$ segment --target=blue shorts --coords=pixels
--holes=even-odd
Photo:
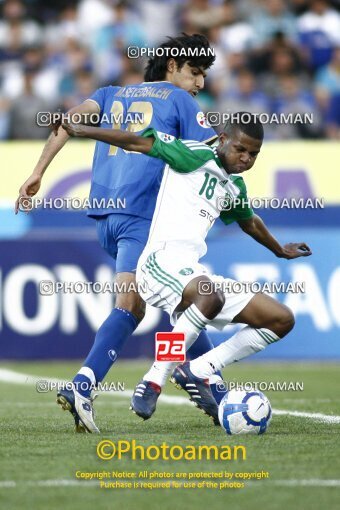
[[[114,213],[96,218],[96,222],[97,232],[100,244],[116,262],[116,273],[125,272],[135,272],[137,267],[138,260],[147,242],[148,237],[151,224],[151,221],[140,217]]]

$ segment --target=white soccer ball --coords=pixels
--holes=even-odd
[[[249,391],[232,389],[226,393],[219,405],[219,420],[222,427],[228,435],[245,434],[263,434],[266,430],[271,420],[272,412],[270,403],[268,399],[262,392],[254,390]]]

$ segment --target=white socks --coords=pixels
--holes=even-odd
[[[250,355],[262,350],[270,344],[281,339],[274,333],[267,328],[255,329],[248,326],[238,332],[232,337],[207,353],[190,362],[190,369],[195,376],[206,379],[214,373],[227,365],[240,360]]]
[[[175,332],[181,332],[185,334],[185,346],[187,351],[196,340],[201,332],[210,321],[203,315],[197,307],[194,304],[187,308],[178,320],[172,331]],[[172,362],[156,361],[148,372],[144,375],[143,380],[151,381],[163,388],[170,373],[178,364],[178,362]]]

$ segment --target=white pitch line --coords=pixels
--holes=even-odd
[[[44,381],[55,384],[68,382],[61,379],[52,378],[40,376],[34,376],[17,372],[9,369],[0,369],[0,381],[7,383],[18,384],[27,384],[34,385],[39,381]],[[316,413],[276,409],[272,411],[274,415],[284,415],[305,418],[329,424],[340,424],[340,416],[336,415],[328,415],[320,413]],[[160,401],[170,405],[194,405],[186,397],[166,395],[160,395],[159,399]],[[103,395],[118,398],[131,398],[134,390],[127,389],[121,392],[100,392],[100,395]],[[49,392],[41,392],[43,393],[48,393]]]
[[[13,481],[9,480],[11,481],[0,481],[0,488],[15,488],[17,484],[15,483],[17,482]]]
[[[277,410],[273,410],[273,414],[278,415],[286,415],[304,418],[307,418],[312,419],[316,421],[319,421],[330,424],[339,424],[340,422],[340,416],[334,415],[327,415],[320,413],[314,413],[298,411],[281,410],[275,409]]]
[[[80,486],[84,488],[89,487],[99,487],[100,480],[87,480],[57,479],[53,479],[49,480],[40,480],[32,481],[28,480],[18,481],[11,480],[7,481],[0,481],[0,489],[11,489],[19,486],[36,487],[78,487]],[[284,487],[340,487],[340,479],[287,479],[285,480],[246,480],[245,489],[249,486],[254,487],[260,485],[272,485]],[[117,480],[122,482],[127,481],[131,481],[131,479],[119,478],[120,479],[101,480],[112,482]],[[135,481],[148,481],[143,479],[135,479]],[[173,481],[173,479],[167,479],[167,481]],[[176,483],[182,483],[176,480]]]
[[[334,479],[310,479],[300,480],[295,479],[291,480],[272,480],[271,482],[276,485],[288,487],[304,486],[313,487],[340,487],[340,480]]]
[[[82,485],[81,486],[98,486],[98,480],[88,480],[84,481],[68,479],[55,479],[53,480],[48,480],[26,481],[0,481],[0,488],[14,488],[18,486],[23,486],[21,485],[32,487],[59,487],[61,486],[66,487],[70,486],[70,487]]]
[[[24,385],[24,384],[35,385],[39,381],[45,381],[56,385],[69,382],[61,379],[45,377],[43,376],[34,376],[17,372],[12,370],[0,368],[0,382]],[[160,395],[159,401],[172,405],[188,405],[192,406],[193,404],[185,397],[178,396]],[[131,398],[133,394],[133,390],[125,389],[127,390],[122,391],[98,392],[101,395],[118,398]],[[50,393],[50,389],[49,391],[39,393]]]

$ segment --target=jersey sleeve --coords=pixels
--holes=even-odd
[[[209,142],[218,136],[217,135],[213,128],[208,124],[205,116],[196,100],[187,92],[183,90],[177,92],[174,98],[175,107],[177,110],[178,119],[179,119],[180,134],[179,138],[186,140],[194,140],[202,142]]]
[[[254,216],[254,212],[250,204],[245,183],[242,177],[240,176],[233,180],[233,183],[241,190],[235,202],[235,205],[230,208],[230,210],[226,210],[221,212],[220,217],[224,224],[228,225],[234,222],[245,220],[249,219]]]
[[[208,161],[215,158],[213,150],[206,145],[193,141],[182,141],[170,135],[157,131],[152,128],[150,128],[145,130],[141,136],[146,137],[153,137],[155,140],[152,148],[148,155],[162,160],[169,164],[172,169],[181,173],[189,173],[201,167]]]
[[[102,114],[104,109],[104,105],[106,97],[106,95],[108,87],[104,87],[96,90],[87,100],[89,100],[93,101],[97,103],[100,109],[100,114]]]

